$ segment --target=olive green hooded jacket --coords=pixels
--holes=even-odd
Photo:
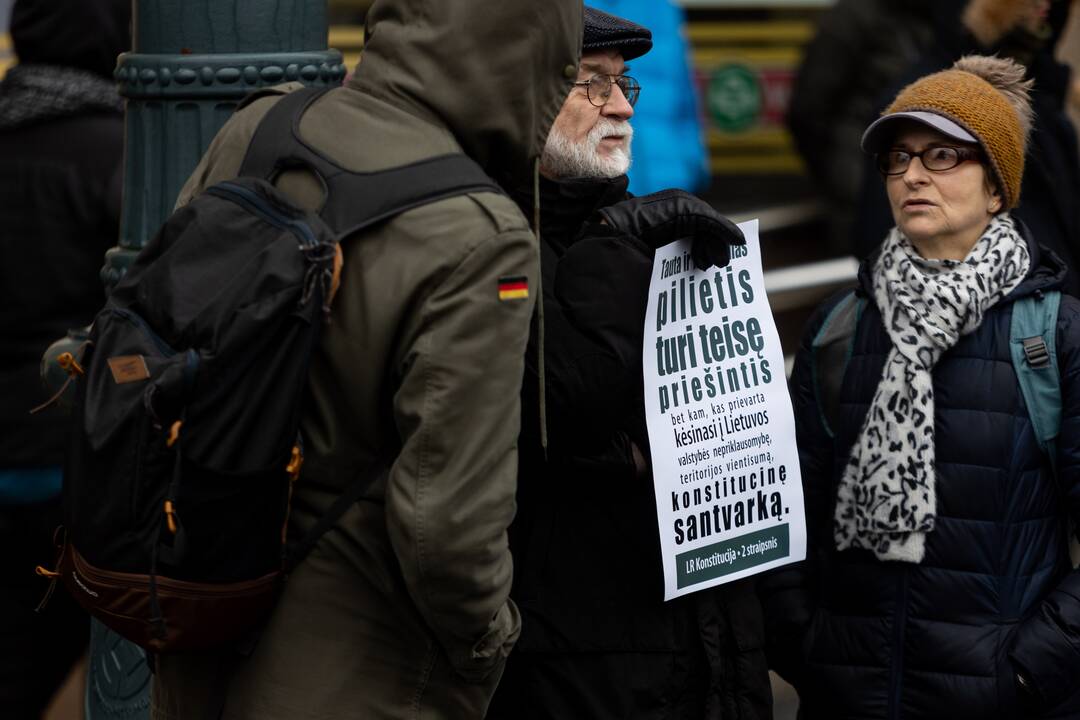
[[[519,615],[508,597],[513,569],[505,532],[514,514],[520,388],[533,301],[539,295],[538,250],[528,223],[511,199],[491,193],[477,193],[428,204],[342,241],[345,266],[329,324],[312,361],[308,403],[302,423],[306,460],[293,500],[289,533],[303,533],[350,483],[380,456],[394,458],[389,475],[369,489],[294,573],[253,655],[227,671],[189,660],[162,658],[155,693],[156,717],[195,717],[203,697],[221,689],[226,717],[480,717],[519,629]],[[361,62],[346,86],[321,96],[302,119],[299,134],[315,148],[351,170],[372,171],[462,151],[504,184],[528,183],[547,134],[576,74],[582,34],[582,0],[377,0],[368,13],[368,36]],[[177,201],[180,205],[209,185],[235,176],[255,126],[277,97],[257,99],[232,117],[213,142]],[[300,171],[283,174],[277,184],[302,205],[317,207],[321,192],[313,178]],[[500,299],[499,280],[524,275],[531,286],[528,299]]]

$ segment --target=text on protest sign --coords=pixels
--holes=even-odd
[[[643,356],[646,407],[665,580],[665,597],[669,599],[805,558],[805,519],[792,409],[783,371],[783,354],[764,289],[756,221],[741,225],[748,243],[733,247],[729,266],[699,271],[691,262],[689,241],[673,243],[657,251],[647,309]]]

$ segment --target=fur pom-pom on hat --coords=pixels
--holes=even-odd
[[[893,139],[896,122],[906,119],[918,121],[959,140],[979,143],[987,155],[991,171],[1003,196],[1005,209],[1012,209],[1019,202],[1026,146],[1033,122],[1030,93],[1033,82],[1026,79],[1024,67],[1009,59],[974,55],[962,58],[949,69],[922,78],[903,89],[881,117],[868,127],[863,137],[862,146],[866,152],[876,152]]]
[[[1026,70],[1021,64],[1008,59],[978,55],[968,55],[954,63],[954,69],[970,73],[983,79],[1004,96],[1018,116],[1024,140],[1025,150],[1034,122],[1034,113],[1031,103],[1031,91],[1035,81],[1026,79]]]

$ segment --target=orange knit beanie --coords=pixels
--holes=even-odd
[[[1026,138],[1031,122],[1031,112],[1028,94],[1032,83],[1023,81],[1023,68],[1009,60],[973,56],[962,60],[953,68],[923,77],[903,89],[883,114],[868,130],[864,140],[864,147],[869,150],[888,137],[882,125],[891,125],[889,116],[910,117],[909,113],[931,113],[959,126],[954,134],[969,134],[979,143],[989,159],[989,165],[1002,195],[1005,209],[1011,209],[1019,203],[1024,165]],[[968,70],[973,67],[979,74]]]
[[[1017,114],[1007,99],[987,81],[968,72],[951,69],[925,77],[903,89],[887,110],[886,114],[909,111],[927,111],[944,116],[968,130],[980,143],[988,156],[1004,198],[1005,208],[1013,208],[1018,204],[1024,165],[1024,139]]]

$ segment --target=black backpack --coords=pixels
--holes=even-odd
[[[303,450],[298,430],[310,359],[326,317],[340,239],[419,205],[470,192],[502,192],[475,163],[462,155],[448,155],[379,173],[349,173],[305,144],[297,133],[300,116],[322,91],[302,90],[285,95],[263,119],[251,142],[238,179],[214,185],[173,214],[138,257],[96,317],[78,369],[84,373],[76,390],[75,426],[66,464],[63,493],[65,532],[57,571],[70,592],[90,613],[124,637],[155,653],[242,643],[267,616],[285,576],[383,468],[373,468],[353,484],[307,536],[295,544],[285,538],[292,484],[298,476]],[[300,166],[314,171],[327,187],[326,203],[318,214],[300,210],[271,184],[278,172]]]

